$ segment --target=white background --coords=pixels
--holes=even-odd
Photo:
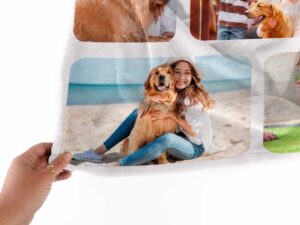
[[[299,172],[300,167],[299,158],[269,160],[233,165],[227,165],[187,172],[158,175],[136,176],[116,178],[108,178],[98,177],[80,172],[75,172],[70,180],[54,184],[52,191],[43,207],[36,215],[32,223],[36,225],[99,224],[111,225],[122,224],[138,225],[143,224],[201,224],[206,225],[217,224],[239,225],[268,224],[276,225],[289,224],[300,224],[299,210],[300,192]],[[5,1],[1,0],[0,13],[0,101],[1,105],[0,118],[0,185],[1,187],[11,159],[36,143],[54,140],[58,125],[60,73],[70,30],[70,24],[73,17],[71,8],[72,4],[71,0],[53,0],[49,1],[33,0],[23,0]]]

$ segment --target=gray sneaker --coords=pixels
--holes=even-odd
[[[89,162],[98,163],[100,164],[103,163],[103,156],[96,153],[95,152],[93,149],[91,149],[80,153],[74,154],[73,155],[72,159],[79,161],[85,161]]]

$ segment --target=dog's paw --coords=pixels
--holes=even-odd
[[[160,156],[157,160],[158,164],[166,164],[170,162],[168,161],[166,156],[164,155]]]

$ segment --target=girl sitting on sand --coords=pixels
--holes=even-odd
[[[152,113],[153,120],[168,118],[174,119],[180,128],[180,132],[175,134],[171,133],[166,134],[160,137],[129,155],[120,159],[115,165],[125,166],[140,165],[152,161],[165,151],[176,158],[184,160],[193,159],[199,157],[205,153],[210,154],[218,150],[212,143],[212,134],[210,118],[207,110],[214,106],[214,102],[210,97],[208,93],[200,82],[201,78],[199,73],[191,60],[186,58],[174,61],[169,65],[173,68],[176,88],[178,92],[177,105],[180,113],[184,115],[184,119],[179,120],[175,118],[170,114],[164,113]],[[125,120],[103,144],[94,150],[88,150],[82,153],[74,154],[73,159],[81,161],[86,161],[98,163],[102,163],[103,159],[102,155],[121,141],[128,137],[134,125],[137,115],[137,110],[134,110]],[[151,100],[156,101],[160,101],[159,97],[155,96]]]

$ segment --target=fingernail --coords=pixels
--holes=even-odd
[[[63,157],[65,160],[66,161],[70,161],[72,159],[73,153],[71,152],[65,152]]]

